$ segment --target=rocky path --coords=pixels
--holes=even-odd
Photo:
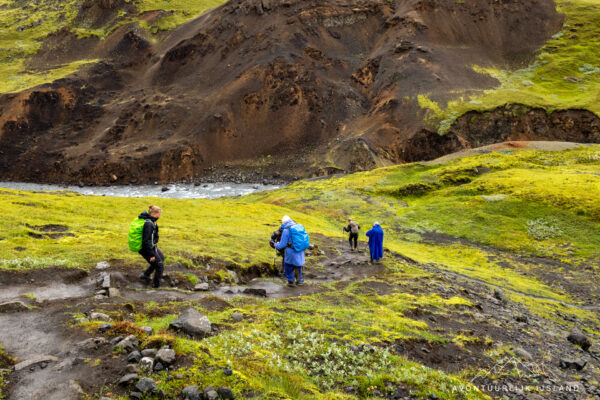
[[[318,263],[310,262],[305,271],[306,286],[289,288],[277,277],[253,279],[232,284],[226,284],[209,281],[194,285],[181,283],[174,278],[178,272],[194,272],[190,270],[166,269],[170,276],[166,279],[167,287],[155,291],[138,280],[139,270],[102,264],[90,271],[49,269],[23,272],[0,271],[0,344],[18,362],[8,376],[8,400],[44,399],[53,400],[80,399],[82,393],[97,393],[99,388],[112,386],[126,375],[128,366],[125,360],[113,357],[113,345],[101,337],[94,337],[72,326],[75,315],[83,314],[93,319],[104,319],[103,315],[94,313],[97,308],[119,307],[130,302],[158,302],[197,300],[218,297],[226,299],[237,296],[251,296],[281,298],[305,295],[325,290],[324,284],[343,281],[357,281],[370,277],[385,279],[386,268],[382,265],[370,265],[364,252],[350,253],[344,243],[329,241]],[[436,293],[442,296],[457,295],[468,298],[476,305],[475,312],[464,316],[465,320],[459,321],[434,317],[425,312],[416,317],[426,320],[433,330],[450,332],[468,330],[479,336],[491,336],[517,349],[531,362],[549,357],[551,368],[546,381],[581,385],[581,390],[592,396],[600,396],[600,390],[592,383],[597,378],[590,367],[583,371],[576,371],[582,365],[592,364],[595,369],[600,367],[600,354],[592,350],[584,351],[565,340],[571,328],[561,324],[554,324],[531,313],[522,306],[508,301],[500,290],[490,291],[489,284],[432,266],[412,264],[434,274],[424,282],[408,282],[395,289],[418,294]],[[407,357],[435,368],[452,370],[449,365],[462,365],[460,351],[457,360],[449,361],[445,350],[440,348],[423,351],[423,346],[412,348],[409,343],[403,345],[402,352]],[[574,371],[585,379],[583,383],[572,381]],[[572,321],[580,330],[588,321]],[[578,398],[562,393],[552,398]],[[401,256],[388,253],[387,257],[397,257],[400,262],[404,260]],[[472,353],[470,357],[485,357],[480,353]],[[103,360],[100,368],[94,367],[98,360]],[[572,363],[560,368],[562,361]],[[388,290],[381,285],[382,295]]]

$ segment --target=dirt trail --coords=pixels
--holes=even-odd
[[[8,353],[20,362],[31,362],[30,366],[11,373],[8,377],[9,387],[7,400],[27,400],[39,398],[50,400],[78,399],[81,391],[96,391],[101,387],[115,382],[126,366],[123,360],[115,360],[113,370],[94,368],[89,360],[110,357],[113,347],[104,343],[96,344],[90,341],[91,337],[80,329],[71,327],[72,314],[87,312],[99,304],[107,305],[131,302],[160,302],[200,300],[208,296],[227,298],[256,295],[260,297],[281,298],[306,295],[323,290],[322,283],[337,281],[362,279],[383,272],[386,268],[382,265],[371,265],[363,253],[351,253],[343,247],[326,259],[323,268],[309,266],[305,272],[305,286],[289,288],[281,278],[255,278],[242,285],[220,285],[208,291],[198,292],[177,288],[152,289],[138,279],[139,271],[125,267],[112,267],[105,271],[94,271],[89,272],[57,269],[30,271],[21,274],[13,271],[0,271],[0,303],[17,302],[27,303],[31,310],[0,314],[0,343]],[[113,285],[120,285],[120,295],[114,298],[94,299],[99,278],[106,272],[113,276]],[[167,268],[167,272],[172,275],[179,271]]]

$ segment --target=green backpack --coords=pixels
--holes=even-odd
[[[141,218],[135,218],[131,223],[129,227],[128,234],[128,241],[129,249],[134,252],[139,252],[142,248],[143,230],[146,220]]]

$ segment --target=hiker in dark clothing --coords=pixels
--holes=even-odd
[[[160,218],[162,211],[160,207],[151,205],[148,210],[141,213],[139,217],[145,220],[142,237],[142,248],[139,252],[150,265],[141,275],[140,278],[150,283],[152,274],[154,271],[153,282],[153,287],[158,289],[164,270],[164,254],[158,249],[157,244],[159,240],[159,229],[156,221]]]
[[[281,238],[283,231],[283,227],[279,227],[276,231],[273,232],[270,241],[270,246],[276,251],[276,255],[280,256],[282,259],[282,261],[280,270],[280,274],[283,278],[285,275],[285,248],[284,248],[280,250],[275,249],[275,244],[281,240]]]
[[[359,233],[360,228],[359,224],[355,222],[352,218],[348,218],[348,224],[347,226],[343,228],[344,232],[349,232],[349,240],[351,251],[353,251],[357,250],[358,235]]]

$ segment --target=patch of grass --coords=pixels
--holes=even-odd
[[[139,11],[141,13],[159,10],[167,11],[170,15],[164,17],[155,22],[150,25],[144,21],[140,24],[154,33],[161,31],[170,30],[202,14],[208,10],[216,7],[224,3],[224,0],[136,0],[135,4]]]
[[[589,110],[600,116],[600,61],[597,56],[600,52],[600,10],[596,0],[556,0],[557,10],[566,15],[566,21],[561,31],[552,37],[540,51],[530,66],[516,70],[509,70],[498,67],[475,67],[475,71],[493,76],[500,82],[500,86],[491,90],[473,91],[466,93],[451,93],[453,99],[445,105],[439,104],[425,96],[419,96],[418,104],[427,111],[427,121],[436,120],[440,134],[445,134],[456,117],[472,110],[486,111],[508,104],[521,104],[532,107],[540,107],[549,111],[569,108]]]
[[[5,376],[7,376],[10,371],[10,367],[15,363],[15,360],[7,354],[0,345],[0,399],[4,399],[5,395],[4,391],[6,384],[5,380]]]

